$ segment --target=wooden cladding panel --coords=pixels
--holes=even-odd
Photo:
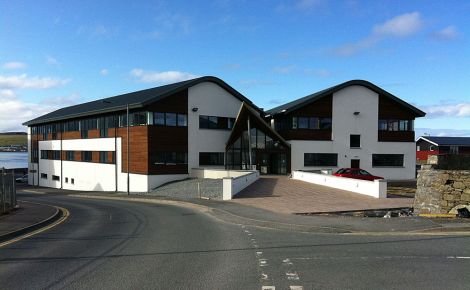
[[[332,133],[331,129],[325,130],[320,129],[316,130],[308,129],[292,129],[290,130],[280,131],[279,134],[286,140],[313,140],[330,141],[332,137]]]
[[[129,142],[130,152],[130,160],[129,165],[130,173],[143,174],[148,174],[148,126],[135,126],[129,128],[130,137]],[[118,128],[117,132],[118,136],[122,138],[122,157],[122,172],[127,172],[127,128]]]
[[[411,120],[415,120],[416,115],[413,111],[408,108],[389,98],[383,96],[379,96],[379,119],[392,119]]]
[[[298,109],[288,113],[286,116],[293,117],[291,116],[304,117],[332,117],[332,95],[329,95],[318,100],[312,103],[306,105]]]
[[[156,102],[145,107],[145,110],[157,112],[170,112],[183,113],[188,114],[188,90],[186,89]]]
[[[63,140],[72,139],[79,139],[81,138],[81,134],[80,131],[70,131],[68,132],[63,132],[62,137]]]
[[[415,132],[413,131],[378,131],[378,141],[381,142],[415,142]]]

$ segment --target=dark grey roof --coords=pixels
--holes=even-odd
[[[363,86],[372,90],[379,94],[389,98],[399,103],[407,108],[411,110],[419,117],[423,117],[426,113],[411,105],[388,92],[373,84],[367,81],[363,80],[351,80],[315,93],[293,101],[266,111],[266,113],[271,115],[282,114],[286,114],[329,95],[349,86],[358,85]]]
[[[418,141],[421,139],[437,145],[438,146],[470,146],[470,137],[447,137],[427,136],[423,136],[418,139]]]
[[[58,121],[80,117],[126,110],[127,103],[130,109],[140,108],[193,86],[203,82],[212,82],[220,86],[242,101],[251,105],[261,112],[252,102],[225,82],[218,78],[210,76],[207,76],[198,78],[144,90],[124,94],[116,96],[80,104],[63,108],[44,115],[22,124],[27,126]]]

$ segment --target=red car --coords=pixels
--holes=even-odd
[[[383,177],[377,176],[375,176],[371,174],[365,170],[358,168],[342,168],[333,174],[335,176],[351,178],[371,181],[379,179],[383,179]]]

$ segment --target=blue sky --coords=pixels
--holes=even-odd
[[[25,130],[21,123],[36,116],[64,106],[205,75],[217,75],[260,106],[267,109],[351,79],[366,79],[427,112],[428,116],[416,121],[417,134],[470,136],[470,52],[469,48],[470,22],[470,1],[353,1],[302,0],[284,1],[243,1],[219,0],[209,1],[11,1],[0,0],[0,131]]]

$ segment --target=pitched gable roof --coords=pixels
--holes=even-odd
[[[423,140],[433,144],[437,146],[470,146],[470,137],[448,137],[428,136],[422,136],[416,141]]]
[[[363,80],[351,80],[315,93],[293,101],[266,111],[266,113],[271,115],[282,114],[286,114],[302,107],[306,105],[314,102],[322,98],[332,94],[344,88],[355,85],[363,86],[379,94],[389,98],[395,101],[414,112],[417,117],[423,117],[426,113],[406,102],[388,92],[373,84],[367,81]]]
[[[203,82],[211,82],[216,84],[223,88],[240,100],[249,104],[260,111],[252,102],[225,82],[218,78],[210,76],[206,76],[198,78],[148,89],[124,94],[67,107],[59,109],[24,123],[22,124],[28,126],[38,124],[58,121],[80,117],[126,110],[127,103],[130,109],[141,108],[152,103]]]

